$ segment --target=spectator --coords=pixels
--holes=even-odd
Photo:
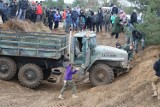
[[[80,14],[81,9],[80,9],[79,5],[76,6],[76,10],[78,13],[79,16]]]
[[[103,18],[103,15],[101,10],[99,10],[97,16],[97,20],[96,24],[97,32],[99,32],[99,27],[102,33]]]
[[[112,31],[111,36],[115,35],[115,38],[118,39],[119,34],[121,31],[121,22],[120,24],[121,21],[119,16],[116,16],[115,18],[115,22],[112,28]]]
[[[53,15],[54,19],[55,26],[54,27],[55,31],[59,26],[60,18],[60,16],[58,12],[57,10],[56,14]]]
[[[37,22],[41,21],[42,19],[42,11],[43,11],[42,7],[40,3],[38,3],[37,8],[36,15],[37,13]]]
[[[110,26],[110,16],[111,18],[110,11],[108,10],[106,10],[104,14],[104,18],[105,30],[107,32],[109,32]]]
[[[47,12],[47,6],[46,5],[42,5],[42,19],[45,26],[47,22],[47,14],[46,16]]]
[[[69,31],[69,29],[71,25],[72,21],[71,16],[71,12],[69,11],[67,11],[66,18],[66,23],[65,32],[68,33]]]
[[[77,22],[78,22],[79,27],[79,31],[83,31],[85,28],[85,14],[84,16],[83,11],[80,11],[80,14]]]
[[[28,0],[20,0],[19,3],[19,8],[18,19],[21,20],[25,20],[26,14],[26,9],[27,9],[29,5],[28,4]]]
[[[52,31],[53,23],[54,22],[53,19],[54,19],[53,16],[53,9],[49,9],[51,10],[48,10],[48,24],[51,31]]]
[[[67,15],[65,8],[62,15],[63,21],[63,28],[66,28],[66,13]]]
[[[86,20],[86,24],[85,22],[87,29],[93,30],[92,29],[91,22],[92,12],[94,12],[90,10],[88,12],[87,10]]]
[[[3,22],[9,21],[8,20],[9,16],[8,18],[9,12],[9,8],[8,3],[5,3],[3,9],[3,13],[2,18]]]
[[[131,19],[130,17],[131,22],[130,22],[133,26],[136,22],[137,24],[137,14],[135,9],[134,11],[131,15]]]
[[[31,8],[30,11],[31,16],[30,14],[30,19],[34,24],[36,22],[37,14],[36,13],[37,9],[36,2],[32,2]]]
[[[114,5],[111,12],[112,15],[115,14],[117,15],[118,13],[118,7],[117,9],[116,5]]]
[[[10,4],[9,8],[10,6],[10,12],[11,18],[15,18],[16,16],[17,9],[17,5],[16,0],[13,0]]]
[[[77,11],[76,12],[76,8],[75,7],[71,14],[72,22],[73,26],[73,30],[76,30],[77,32],[77,26],[78,28],[77,21],[79,15]]]
[[[92,30],[95,31],[95,27],[97,22],[97,17],[96,13],[93,13],[92,17],[91,18],[91,25],[92,23],[91,27],[92,25]]]

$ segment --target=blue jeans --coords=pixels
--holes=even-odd
[[[134,40],[135,44],[135,48],[136,54],[138,52],[138,48],[139,42],[141,42],[141,46],[143,50],[145,46],[144,39],[136,39]]]
[[[26,9],[24,10],[20,9],[19,11],[18,18],[20,20],[25,20],[26,14]]]

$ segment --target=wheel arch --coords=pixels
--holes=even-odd
[[[122,61],[118,61],[106,60],[97,60],[93,61],[90,65],[85,71],[86,73],[87,71],[90,72],[90,71],[94,65],[102,63],[103,64],[105,64],[112,68],[116,67],[117,66],[121,66],[120,63]]]

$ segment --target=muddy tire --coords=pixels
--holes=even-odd
[[[43,79],[43,73],[40,67],[34,64],[25,64],[25,65],[21,67],[18,74],[18,78],[20,82],[21,85],[28,88],[34,88],[38,87],[41,83],[41,82]]]
[[[17,69],[16,64],[12,59],[5,57],[0,57],[0,79],[5,80],[10,80],[16,75]]]
[[[104,64],[97,64],[94,66],[93,67],[90,71],[89,73],[89,77],[90,81],[93,86],[105,85],[111,83],[114,79],[114,72],[113,71],[108,65]]]

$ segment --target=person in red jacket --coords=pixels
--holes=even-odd
[[[37,20],[38,22],[41,21],[42,15],[42,7],[40,3],[38,3],[37,6],[37,11],[36,12],[37,16]]]
[[[63,28],[67,27],[66,26],[66,13],[67,15],[65,8],[62,15],[63,21]]]

